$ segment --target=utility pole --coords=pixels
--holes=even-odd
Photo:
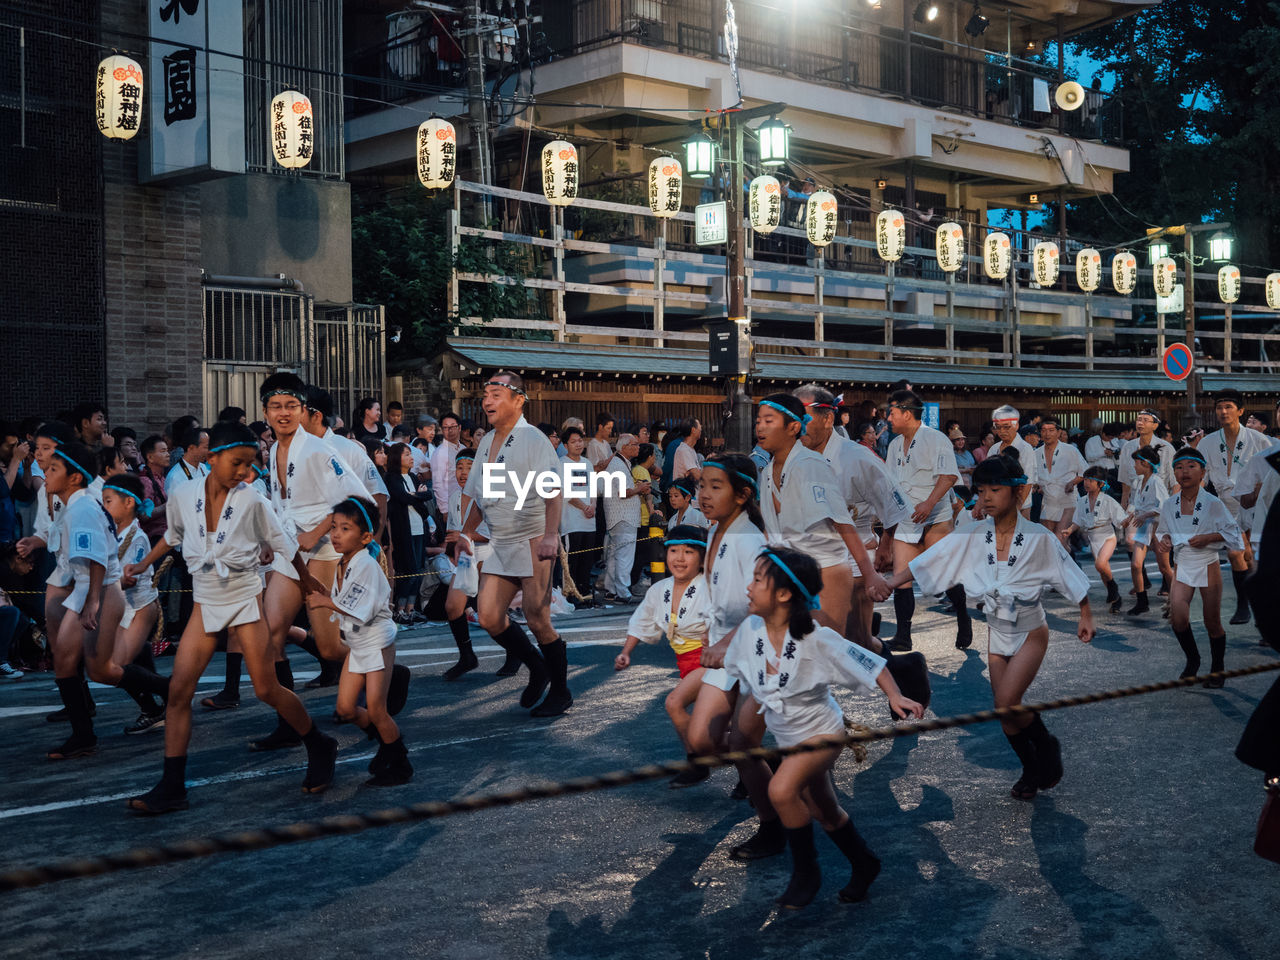
[[[726,253],[728,317],[734,324],[739,338],[746,338],[749,344],[750,333],[745,300],[746,229],[742,187],[743,181],[744,121],[726,112],[722,122],[728,126],[728,140],[730,152],[726,201],[728,228]],[[748,391],[749,373],[745,372],[726,378],[726,404],[731,413],[726,432],[726,446],[732,450],[748,453],[754,446],[753,427],[753,404]],[[746,353],[748,359],[751,354],[748,346]],[[739,356],[744,352],[740,345]]]
[[[465,32],[468,82],[467,87],[470,132],[472,140],[470,176],[473,181],[485,185],[492,185],[492,165],[487,107],[487,94],[485,82],[484,46],[482,38],[481,0],[471,0],[468,4],[467,27]],[[481,196],[481,223],[487,227],[491,217],[490,198],[486,195]]]
[[[1186,422],[1185,429],[1189,431],[1201,428],[1201,418],[1198,411],[1198,397],[1200,381],[1199,360],[1196,349],[1194,230],[1187,228],[1184,235],[1186,265],[1186,276],[1184,288],[1184,315],[1186,334],[1186,344],[1191,349],[1193,358],[1191,374],[1186,378]]]

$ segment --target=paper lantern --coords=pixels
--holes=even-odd
[[[648,198],[650,208],[655,215],[663,219],[673,217],[680,211],[682,199],[682,166],[676,158],[669,156],[663,156],[652,161],[649,168]]]
[[[1136,287],[1138,272],[1137,257],[1130,252],[1122,251],[1114,256],[1112,262],[1112,284],[1117,293],[1124,295],[1130,295]]]
[[[1175,261],[1167,256],[1157,260],[1153,267],[1153,278],[1156,295],[1160,297],[1169,297],[1173,294],[1177,279],[1177,273]]]
[[[1225,304],[1233,304],[1239,300],[1242,290],[1242,279],[1240,269],[1233,265],[1227,265],[1220,268],[1218,275],[1218,291],[1221,301]]]
[[[1265,290],[1267,306],[1274,310],[1280,310],[1280,273],[1271,273],[1266,277],[1265,284]]]
[[[750,182],[748,200],[750,226],[755,232],[764,235],[771,233],[780,225],[782,208],[781,186],[778,180],[771,176],[763,175],[755,178]]]
[[[420,182],[428,189],[438,190],[449,187],[455,178],[456,166],[456,134],[454,126],[446,120],[432,117],[418,127],[417,144],[417,171]]]
[[[544,195],[553,206],[568,206],[576,199],[579,177],[579,164],[577,151],[573,144],[563,140],[556,140],[547,144],[542,150],[542,182]]]
[[[936,256],[940,269],[948,273],[956,272],[962,268],[965,249],[965,236],[963,228],[958,222],[946,222],[938,227],[935,239]]]
[[[1034,274],[1036,283],[1043,287],[1053,286],[1058,279],[1060,264],[1060,253],[1058,245],[1051,241],[1040,241],[1034,246],[1032,257]]]
[[[885,209],[878,215],[876,223],[876,241],[878,253],[881,259],[887,262],[896,262],[900,260],[904,252],[906,244],[905,218],[902,212],[894,209]]]
[[[831,243],[836,236],[837,216],[837,202],[835,197],[827,191],[817,191],[808,197],[806,211],[806,229],[809,242],[817,248],[822,248]]]
[[[1012,250],[1010,237],[1002,232],[993,232],[986,237],[984,243],[984,270],[988,278],[1001,281],[1007,277],[1012,265]]]
[[[296,169],[306,166],[312,158],[314,150],[314,120],[311,103],[308,97],[297,91],[287,90],[274,97],[269,107],[270,138],[275,159],[279,165],[287,169]]]
[[[95,103],[95,115],[98,128],[106,138],[126,140],[133,138],[140,128],[144,81],[140,65],[129,57],[121,55],[114,55],[101,60],[97,69]]]
[[[1092,248],[1086,248],[1078,252],[1076,259],[1076,276],[1077,284],[1083,292],[1092,292],[1099,287],[1102,275],[1101,256],[1097,250]]]

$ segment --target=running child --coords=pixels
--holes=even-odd
[[[154,584],[152,567],[144,566],[136,576],[123,575],[120,582],[125,601],[124,611],[115,635],[112,662],[123,669],[134,662],[151,673],[157,673],[150,642],[160,615],[158,592]],[[139,517],[150,516],[152,503],[144,497],[142,482],[135,475],[120,474],[108,477],[102,490],[103,506],[116,525],[118,545],[117,556],[120,563],[127,567],[139,564],[150,551],[150,541],[141,529]],[[162,699],[138,690],[130,690],[130,695],[141,709],[138,719],[123,731],[127,734],[138,734],[164,726],[166,705]]]
[[[1117,546],[1116,527],[1123,524],[1126,514],[1117,501],[1105,492],[1110,488],[1105,469],[1091,466],[1084,474],[1083,484],[1085,492],[1079,496],[1071,521],[1064,529],[1059,529],[1058,536],[1065,547],[1074,531],[1082,531],[1089,543],[1095,566],[1107,590],[1106,602],[1114,614],[1122,611],[1122,601],[1110,567],[1110,559]]]
[[[445,601],[445,612],[459,655],[458,663],[446,670],[442,678],[447,681],[454,681],[478,667],[478,659],[474,653],[470,637],[467,609],[472,597],[451,583]],[[469,447],[458,451],[455,457],[455,477],[457,482],[449,494],[445,547],[456,545],[466,524],[461,508],[463,493],[474,464],[475,450]],[[490,533],[487,523],[482,521],[470,539],[473,561],[480,570],[491,551],[488,545]],[[509,654],[497,674],[501,676],[512,676],[519,672],[521,662]],[[469,505],[469,511],[482,509],[473,500]]]
[[[1015,450],[1002,454],[992,453],[975,468],[973,479],[984,519],[960,533],[943,539],[911,562],[909,573],[929,595],[961,582],[968,597],[981,599],[989,624],[989,668],[995,707],[1018,706],[1036,675],[1047,650],[1049,632],[1040,597],[1051,589],[1080,606],[1077,638],[1090,643],[1096,632],[1088,599],[1088,580],[1055,536],[1039,523],[1033,523],[1020,511],[1030,489]],[[1002,721],[1003,732],[1022,764],[1022,773],[1011,789],[1011,796],[1027,801],[1058,783],[1063,775],[1060,744],[1047,730],[1039,714],[1015,716]],[[888,581],[891,588],[904,574],[897,574]]]
[[[702,571],[707,547],[704,529],[690,525],[680,525],[669,530],[665,542],[666,569],[672,575],[654,583],[630,618],[627,637],[621,652],[615,659],[615,670],[622,671],[630,666],[632,653],[640,642],[657,643],[664,635],[675,654],[680,680],[675,689],[666,697],[665,708],[691,761],[697,755],[690,745],[689,730],[691,719],[687,709],[697,701],[705,670],[701,662],[702,650],[706,644],[711,611],[709,592]],[[706,780],[710,775],[710,769],[702,768],[680,773],[670,781],[671,788],[683,788]]]
[[[257,441],[249,427],[237,422],[222,422],[211,428],[210,473],[180,486],[169,501],[168,525],[164,538],[138,563],[125,570],[131,577],[156,564],[172,547],[180,546],[192,575],[194,605],[175,658],[166,718],[164,768],[161,780],[151,791],[127,802],[130,809],[150,815],[187,809],[186,767],[191,728],[191,702],[195,687],[216,650],[218,632],[223,630],[238,644],[258,699],[278,712],[305,744],[309,761],[301,789],[308,793],[322,793],[333,780],[338,747],[336,740],[320,732],[298,697],[280,682],[274,668],[275,654],[263,612],[259,557],[264,545],[274,552],[276,563],[292,562],[297,585],[311,593],[324,589],[308,572],[294,540],[284,530],[270,504],[251,485]]]
[[[737,629],[725,658],[725,668],[759,706],[766,726],[782,749],[845,733],[843,713],[829,688],[835,683],[860,692],[883,690],[896,717],[921,717],[924,707],[901,694],[882,658],[847,640],[833,629],[816,624],[811,613],[819,607],[823,576],[815,560],[796,550],[767,546],[756,562],[748,591],[750,615]],[[830,774],[844,747],[836,746],[786,756],[768,781],[767,795],[784,828],[793,863],[791,881],[777,902],[785,909],[798,910],[812,902],[822,884],[811,821],[816,820],[852,866],[851,880],[838,894],[842,902],[862,901],[882,867],[838,802]]]
[[[380,549],[373,540],[378,506],[365,499],[349,498],[334,506],[330,540],[341,556],[336,573],[333,594],[313,594],[308,601],[310,610],[332,610],[340,621],[342,642],[350,651],[343,664],[338,687],[336,714],[345,721],[353,722],[379,741],[379,747],[368,767],[371,777],[365,784],[375,786],[403,785],[414,775],[401,732],[387,708],[388,681],[394,664],[397,628],[390,610],[391,586],[377,560]],[[363,690],[368,707],[360,707],[357,700]]]
[[[1137,598],[1134,607],[1127,612],[1130,617],[1148,612],[1149,608],[1145,563],[1163,503],[1169,495],[1160,472],[1160,452],[1149,444],[1131,453],[1133,472],[1130,476],[1129,493],[1129,512],[1122,525],[1127,530],[1131,554],[1131,575]],[[1173,576],[1167,555],[1156,551],[1166,589]]]
[[[1190,604],[1196,590],[1200,590],[1203,621],[1209,635],[1212,674],[1224,671],[1226,638],[1221,619],[1222,579],[1219,567],[1219,550],[1223,544],[1228,551],[1243,552],[1244,543],[1235,521],[1225,504],[1202,486],[1207,468],[1205,455],[1195,448],[1187,447],[1175,452],[1172,469],[1180,491],[1165,500],[1160,509],[1159,525],[1162,532],[1155,545],[1160,553],[1173,552],[1176,574],[1170,597],[1170,619],[1174,634],[1187,660],[1180,678],[1197,676],[1201,661],[1190,619]],[[1205,680],[1205,687],[1218,688],[1225,686],[1222,677]]]

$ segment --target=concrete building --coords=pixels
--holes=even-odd
[[[215,4],[196,0],[17,0],[0,11],[0,119],[0,221],[11,239],[4,259],[0,330],[9,369],[0,389],[0,410],[7,417],[53,414],[85,399],[106,400],[111,424],[153,430],[188,412],[211,421],[224,404],[257,410],[256,385],[275,369],[292,369],[334,390],[344,405],[366,392],[381,393],[383,370],[382,309],[352,303],[350,186],[344,181],[341,0],[248,0]],[[113,51],[129,55],[141,65],[145,80],[140,130],[133,139],[106,139],[95,125],[94,88],[97,63]],[[288,172],[272,158],[267,108],[274,95],[290,87],[309,95],[315,111],[315,153],[308,167]]]

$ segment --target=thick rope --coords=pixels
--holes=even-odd
[[[0,874],[0,892],[41,886],[68,879],[89,877],[186,861],[222,853],[257,850],[328,837],[350,835],[374,828],[424,821],[556,797],[587,793],[668,777],[697,769],[711,769],[750,759],[770,759],[960,727],[1125,698],[1200,684],[1210,678],[1230,679],[1280,670],[1280,661],[1194,677],[1067,697],[1041,704],[1022,705],[825,737],[789,748],[756,748],[697,757],[690,761],[655,764],[560,782],[536,784],[505,792],[474,795],[450,801],[422,803],[363,814],[346,814],[287,825],[221,834],[154,847],[136,848],[107,856],[64,860]]]

